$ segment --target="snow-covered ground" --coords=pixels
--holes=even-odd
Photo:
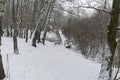
[[[11,79],[5,79],[8,80],[97,80],[99,73],[100,69],[100,65],[92,61],[85,59],[82,55],[71,50],[65,48],[61,45],[62,46],[55,45],[49,42],[48,41],[44,47],[42,44],[38,44],[36,48],[31,46],[31,40],[27,43],[26,44],[24,39],[19,39],[18,37],[19,50],[20,54],[18,55],[14,54],[13,51],[13,45],[12,38],[7,38],[3,37],[2,40],[2,52],[3,60],[5,71],[8,76]],[[8,55],[8,60],[7,57],[7,53]]]

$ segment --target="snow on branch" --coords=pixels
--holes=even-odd
[[[112,12],[104,7],[105,8],[102,8],[102,4],[94,1],[92,0],[86,0],[86,2],[81,2],[83,1],[79,2],[71,2],[69,5],[69,10],[71,8],[75,9],[75,8],[79,9],[77,8],[83,8],[86,9],[84,8],[88,9],[92,9],[98,11],[102,11],[108,13]],[[69,12],[68,9],[67,12]],[[101,5],[101,9],[100,7]],[[66,10],[65,9],[65,11],[66,11]]]

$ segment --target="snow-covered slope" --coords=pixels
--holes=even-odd
[[[4,65],[6,73],[10,79],[6,79],[9,80],[97,80],[98,74],[99,76],[100,65],[92,61],[88,60],[86,60],[83,56],[68,49],[66,49],[62,46],[58,46],[51,43],[47,42],[45,46],[41,45],[43,44],[38,44],[38,47],[35,48],[31,46],[31,41],[28,42],[30,43],[25,43],[25,40],[21,39],[18,39],[19,47],[20,54],[18,55],[14,54],[13,51],[13,47],[12,38],[7,38],[3,37],[2,42],[2,53]],[[7,57],[7,53],[8,55],[8,60]]]

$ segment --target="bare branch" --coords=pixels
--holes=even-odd
[[[106,9],[103,9],[90,6],[83,6],[81,5],[77,7],[73,7],[76,8],[84,8],[93,9],[97,11],[102,11],[108,13],[110,13],[110,11]]]
[[[68,13],[74,16],[79,17],[79,16],[75,14],[71,11],[61,8],[59,8],[59,9]]]

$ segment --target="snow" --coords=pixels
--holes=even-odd
[[[59,31],[63,44],[65,43],[63,42],[67,40],[67,38],[63,35],[62,31]]]
[[[57,41],[58,40],[57,36],[54,32],[50,31],[51,32],[47,32],[47,34],[46,39],[50,41]]]
[[[28,43],[25,43],[25,40],[23,39],[18,38],[19,50],[20,54],[18,55],[13,53],[13,42],[12,38],[7,38],[3,37],[2,40],[2,47],[1,45],[2,51],[3,60],[5,71],[8,76],[6,79],[7,80],[97,80],[97,79],[99,75],[100,68],[100,64],[94,62],[86,59],[79,53],[73,51],[65,48],[62,45],[58,46],[53,44],[49,42],[46,42],[46,45],[44,46],[41,44],[37,44],[38,48],[37,46],[36,48],[31,46],[31,41],[30,39]],[[7,53],[8,55],[8,60],[7,57]]]

